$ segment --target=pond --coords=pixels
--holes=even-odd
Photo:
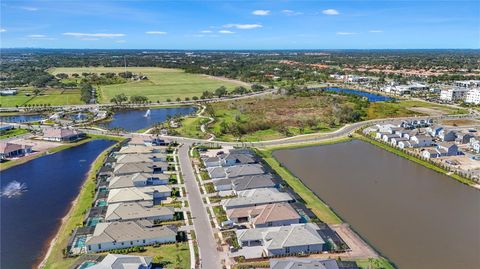
[[[365,142],[355,140],[350,142],[320,146],[275,151],[274,156],[287,168],[298,177],[356,231],[380,252],[391,260],[401,269],[436,269],[451,268],[480,269],[480,191],[460,183],[448,177]]]
[[[323,90],[342,93],[358,95],[359,96],[365,97],[371,102],[377,102],[394,100],[395,99],[387,96],[386,96],[363,91],[349,89],[333,87],[328,87],[330,88],[324,88]]]
[[[1,122],[16,123],[33,122],[40,121],[46,118],[45,115],[39,114],[29,114],[25,115],[18,115],[4,116],[0,116],[0,120]]]
[[[94,140],[78,146],[32,160],[24,164],[13,167],[1,172],[1,189],[3,190],[16,181],[24,185],[26,190],[19,195],[10,198],[2,194],[0,205],[1,223],[1,240],[0,268],[31,268],[40,262],[44,255],[50,241],[57,231],[62,219],[68,211],[72,202],[77,196],[91,164],[101,152],[116,142],[107,140]]]
[[[108,129],[116,128],[120,128],[124,129],[129,132],[147,128],[157,123],[166,121],[169,116],[182,115],[187,115],[195,112],[197,107],[174,107],[172,108],[141,109],[119,111],[114,113],[111,121],[99,125]]]

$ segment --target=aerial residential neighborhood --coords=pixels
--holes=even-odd
[[[0,250],[0,268],[83,269],[480,269],[480,29],[479,0],[401,1],[396,0],[294,1],[99,0],[95,1],[37,0],[3,0],[0,6]]]

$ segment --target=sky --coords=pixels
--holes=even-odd
[[[114,0],[107,1],[85,0],[26,1],[2,0],[0,4],[0,48],[66,48],[109,49],[294,49],[405,49],[480,48],[480,0],[457,1],[429,0],[380,0],[364,1],[356,0],[344,1],[300,0],[252,1],[246,0],[224,1],[217,0],[137,1]]]

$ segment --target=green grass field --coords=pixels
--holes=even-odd
[[[149,80],[141,81],[136,81],[120,84],[100,86],[99,95],[100,102],[104,103],[108,103],[112,97],[118,94],[123,93],[128,96],[137,95],[147,96],[152,102],[161,101],[166,101],[167,97],[173,100],[177,98],[193,97],[194,96],[200,97],[201,93],[206,90],[213,91],[220,86],[224,86],[231,90],[242,83],[228,82],[206,76],[186,73],[180,69],[172,69],[149,67],[130,67],[126,69],[132,73],[146,75]],[[91,73],[101,73],[112,72],[117,73],[125,71],[123,67],[86,67],[84,68],[55,68],[48,70],[53,74],[64,73],[71,74],[75,73],[80,74],[84,72]]]
[[[44,89],[37,97],[33,93],[33,88],[20,88],[18,94],[14,96],[0,96],[0,102],[3,107],[13,107],[17,105],[20,106],[37,104],[36,105],[50,104],[51,105],[71,105],[80,104],[84,103],[80,99],[80,91],[77,89],[70,89],[66,90],[56,89]],[[26,96],[26,94],[30,94],[30,96]]]

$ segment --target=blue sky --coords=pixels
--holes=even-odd
[[[75,1],[21,1],[1,0],[0,32],[2,48],[21,47],[66,48],[159,49],[371,49],[394,48],[402,49],[417,48],[480,48],[480,1],[443,1],[439,0],[407,1],[381,0],[373,1],[301,1],[296,0],[258,1],[239,0],[235,1],[117,1],[97,1],[91,0]]]

